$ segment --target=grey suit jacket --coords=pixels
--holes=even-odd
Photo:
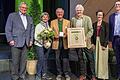
[[[32,18],[30,16],[26,15],[27,21],[27,29],[25,29],[23,23],[19,14],[19,12],[13,12],[15,13],[10,13],[7,20],[5,28],[6,37],[8,42],[10,42],[12,40],[16,41],[15,42],[14,48],[15,47],[22,47],[26,44],[28,46],[31,40],[32,41],[33,41],[34,31],[34,27]]]

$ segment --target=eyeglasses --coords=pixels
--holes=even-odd
[[[120,5],[120,4],[114,4],[116,5]]]
[[[21,7],[19,8],[26,9],[27,9],[27,7]]]

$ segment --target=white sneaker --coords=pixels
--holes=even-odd
[[[69,75],[65,75],[66,80],[70,80],[71,79]]]
[[[62,76],[61,75],[57,75],[56,80],[62,80]]]

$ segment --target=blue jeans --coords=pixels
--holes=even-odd
[[[46,52],[45,54],[44,49],[43,47],[36,46],[36,51],[38,59],[37,66],[37,76],[42,77],[40,76],[44,74],[47,73],[47,59],[48,53]]]

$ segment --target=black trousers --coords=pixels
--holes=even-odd
[[[27,51],[27,46],[26,45],[22,47],[17,48],[19,47],[11,47],[12,56],[11,65],[11,71],[12,79],[15,80],[21,77],[21,78],[25,77],[26,71],[26,65]]]
[[[81,75],[87,75],[88,74],[88,70],[86,69],[89,69],[89,74],[92,76],[90,77],[95,76],[95,66],[94,55],[93,51],[87,48],[77,48],[76,51],[78,55],[80,66],[80,71]]]
[[[69,61],[69,57],[68,52],[69,54],[68,49],[64,49],[63,44],[63,38],[59,38],[59,49],[57,50],[55,50],[56,63],[57,73],[58,71],[57,75],[62,75],[64,72],[65,75],[69,75],[69,74],[71,70],[70,71]],[[61,63],[61,61],[62,61],[62,62]]]

